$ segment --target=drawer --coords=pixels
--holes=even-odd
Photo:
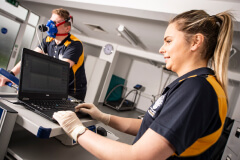
[[[238,160],[237,155],[231,151],[228,147],[225,147],[225,149],[221,160]]]
[[[232,128],[227,144],[228,147],[238,156],[240,153],[240,122],[236,121],[235,121]]]

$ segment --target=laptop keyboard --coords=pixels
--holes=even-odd
[[[45,101],[41,100],[34,100],[30,101],[26,101],[24,102],[30,105],[39,110],[60,110],[58,109],[65,110],[70,110],[74,108],[78,104],[69,101],[69,100],[43,100]]]

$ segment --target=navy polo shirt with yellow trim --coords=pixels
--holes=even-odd
[[[216,79],[212,70],[208,68],[199,68],[188,73],[180,77],[166,87],[161,96],[148,110],[145,115],[138,133],[134,142],[135,143],[145,133],[148,128],[150,128],[164,137],[173,145],[176,151],[168,160],[182,159],[201,160],[207,160],[211,158],[211,152],[213,144],[218,140],[221,135],[227,112],[227,101],[226,96],[222,88]]]
[[[69,91],[73,92],[77,92],[81,91],[81,87],[82,88],[86,89],[86,84],[87,84],[85,72],[84,63],[84,52],[82,42],[73,35],[69,34],[61,43],[57,45],[55,42],[54,38],[48,36],[44,38],[41,44],[43,46],[38,46],[39,48],[45,50],[43,51],[49,55],[49,56],[54,57],[59,59],[64,58],[72,60],[72,61],[76,63],[70,68],[69,81]]]

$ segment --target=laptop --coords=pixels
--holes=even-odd
[[[42,116],[54,122],[56,122],[52,117],[53,113],[58,111],[65,110],[70,110],[75,111],[75,106],[78,104],[68,99],[69,72],[69,63],[46,55],[24,48],[23,47],[23,51],[21,63],[21,70],[18,95],[18,100],[25,105],[25,107]],[[85,113],[77,112],[77,116],[80,118],[91,117]]]

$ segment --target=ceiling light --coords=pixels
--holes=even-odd
[[[93,24],[84,23],[87,27],[94,31],[98,32],[102,32],[106,33],[106,32],[101,26]]]
[[[134,38],[133,34],[128,30],[127,29],[124,25],[119,25],[119,28],[118,26],[117,30],[121,35],[123,37],[131,44],[135,47],[137,46],[137,42],[139,42],[135,39],[137,38]]]

